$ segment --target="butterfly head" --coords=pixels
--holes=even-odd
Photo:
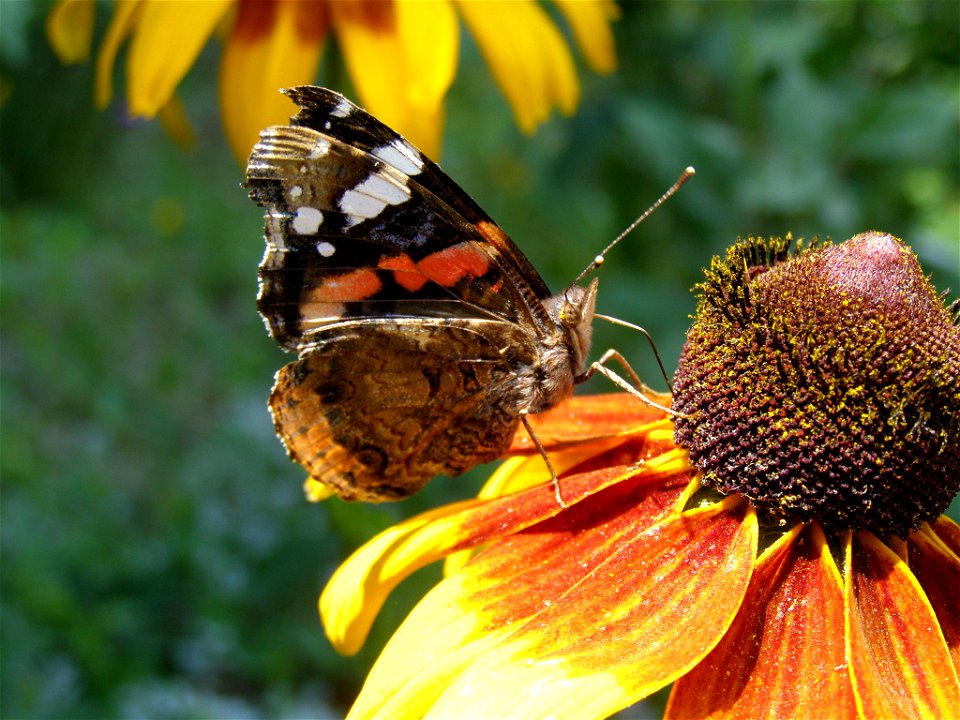
[[[598,284],[598,279],[594,278],[587,287],[572,284],[563,292],[550,299],[548,308],[558,326],[564,332],[572,358],[572,364],[575,376],[582,373],[591,348],[592,328]]]

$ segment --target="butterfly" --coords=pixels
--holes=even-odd
[[[336,92],[308,85],[283,91],[300,107],[288,125],[265,128],[250,155],[245,175],[251,199],[265,209],[265,254],[259,268],[258,308],[273,339],[299,357],[278,371],[269,401],[276,431],[292,459],[344,499],[376,502],[401,499],[415,493],[438,474],[454,475],[503,455],[525,415],[543,412],[572,395],[573,387],[594,372],[587,366],[598,281],[554,294],[518,247],[454,181],[403,137]]]

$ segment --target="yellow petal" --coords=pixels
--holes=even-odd
[[[575,40],[590,67],[596,72],[606,74],[613,72],[617,65],[615,42],[610,23],[620,17],[620,12],[615,3],[609,0],[553,0],[570,25]]]
[[[444,506],[409,519],[384,531],[362,546],[336,570],[320,596],[319,610],[327,636],[333,646],[342,654],[353,655],[359,650],[366,638],[368,632],[385,599],[401,580],[416,570],[441,557],[445,539],[450,538],[450,519],[480,502],[475,500]]]
[[[531,0],[517,0],[509,3],[461,1],[457,3],[460,12],[476,41],[499,86],[512,107],[518,126],[526,133],[532,133],[540,123],[546,120],[556,104],[564,114],[572,114],[579,99],[579,86],[572,57],[562,35],[543,9]]]
[[[180,147],[185,149],[192,147],[195,141],[195,136],[191,125],[178,95],[174,93],[169,100],[158,112],[158,118],[169,137]]]
[[[406,81],[402,88],[413,110],[424,109],[434,112],[442,106],[443,100],[454,79],[459,52],[459,24],[454,10],[449,2],[423,2],[419,0],[397,0],[395,4],[398,36],[405,65]]]
[[[648,524],[658,502],[651,496],[630,498],[626,482],[611,487],[535,528],[494,543],[456,575],[442,582],[417,606],[383,651],[351,713],[351,718],[408,716],[525,718],[533,716],[576,718],[604,717],[678,677],[710,651],[732,620],[749,582],[758,534],[753,513],[735,498],[707,509],[668,515],[661,523]]]
[[[321,502],[335,495],[335,491],[329,486],[313,478],[308,476],[304,483],[303,488],[305,496],[308,502],[315,503]]]
[[[192,65],[218,23],[231,6],[233,0],[180,0],[173,2],[151,0],[146,2],[132,39],[127,65],[128,104],[131,115],[138,117],[153,117],[170,98],[177,85]]]
[[[382,533],[355,552],[335,573],[321,595],[319,608],[327,635],[333,645],[344,654],[354,654],[362,645],[373,621],[386,598],[400,581],[416,570],[448,554],[477,546],[490,540],[522,530],[560,512],[551,485],[542,485],[512,496],[487,501],[473,500],[450,505],[416,516]],[[628,477],[639,478],[648,483],[661,479],[651,467],[638,471],[622,468],[608,468],[571,478],[565,483],[565,499],[572,504]]]
[[[65,64],[72,64],[84,61],[89,57],[95,14],[95,3],[91,0],[61,0],[47,16],[45,27],[48,41],[61,62]]]
[[[262,128],[276,124],[285,124],[295,108],[279,89],[310,83],[315,77],[322,53],[329,20],[324,4],[309,2],[278,2],[269,4],[241,3],[235,23],[225,48],[220,71],[220,98],[224,127],[230,145],[239,160],[245,162]]]
[[[952,717],[960,706],[960,684],[936,616],[915,577],[900,558],[869,532],[848,533],[844,541],[846,562],[845,591],[847,654],[858,706],[862,716],[870,718],[889,717]]]
[[[443,101],[454,76],[459,46],[459,33],[455,15],[448,2],[353,3],[338,2],[331,5],[338,41],[363,107],[403,135],[430,157],[438,157],[443,121]]]
[[[115,4],[113,14],[104,39],[100,47],[96,61],[95,84],[95,106],[100,109],[105,108],[111,102],[114,62],[120,46],[132,30],[139,19],[144,4],[139,0],[126,0]]]
[[[843,581],[818,524],[795,527],[761,555],[736,620],[709,657],[675,683],[667,709],[666,718],[720,717],[727,718],[857,718],[857,712],[845,659]]]

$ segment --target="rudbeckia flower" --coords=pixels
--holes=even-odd
[[[96,61],[96,104],[102,108],[111,102],[114,61],[123,42],[130,39],[126,65],[127,103],[132,116],[150,118],[159,113],[169,128],[182,135],[185,124],[173,92],[210,38],[218,30],[225,39],[220,78],[220,102],[226,133],[238,157],[245,159],[261,128],[286,121],[287,102],[277,89],[313,82],[329,35],[332,30],[359,98],[368,110],[417,144],[428,155],[438,157],[443,120],[443,100],[454,78],[459,54],[459,15],[472,34],[524,132],[531,133],[557,108],[572,115],[580,95],[573,57],[564,36],[542,4],[533,0],[494,3],[471,0],[357,0],[351,1],[319,0],[127,0],[117,3]],[[610,24],[619,14],[613,0],[552,0],[565,20],[588,65],[596,72],[610,73],[617,63]],[[93,33],[94,0],[60,0],[47,19],[47,38],[63,62],[80,62],[88,57]]]
[[[349,717],[591,718],[608,716],[673,683],[666,713],[669,718],[724,717],[856,718],[955,717],[960,704],[960,527],[942,514],[960,488],[960,338],[956,308],[947,308],[904,243],[883,233],[866,233],[839,245],[759,238],[740,242],[708,270],[674,384],[673,418],[622,395],[581,397],[532,420],[558,473],[566,508],[559,507],[541,459],[522,436],[478,498],[435,509],[391,528],[362,547],[336,571],[319,601],[327,636],[344,654],[357,651],[386,596],[404,576],[446,556],[448,576],[424,597],[392,637],[368,677]]]

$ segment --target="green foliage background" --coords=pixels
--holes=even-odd
[[[256,268],[262,253],[261,212],[244,198],[241,170],[223,142],[216,103],[217,44],[207,49],[181,89],[200,142],[188,151],[175,148],[155,123],[129,123],[117,103],[104,114],[93,111],[91,67],[59,67],[42,36],[45,3],[2,3],[0,170],[2,253],[2,716],[7,717],[201,717],[340,716],[389,632],[438,573],[428,568],[399,589],[360,656],[342,659],[329,648],[315,615],[315,598],[337,564],[373,533],[424,508],[472,493],[488,469],[456,481],[440,480],[411,502],[386,507],[303,502],[300,471],[286,461],[264,406],[273,373],[286,359],[267,337],[255,310]],[[600,311],[647,326],[671,370],[681,346],[699,269],[741,234],[823,234],[839,240],[868,229],[884,229],[912,243],[940,290],[960,285],[959,3],[945,2],[628,3],[616,28],[621,66],[613,77],[584,76],[583,100],[575,118],[554,120],[532,138],[521,136],[469,38],[449,104],[444,166],[513,236],[555,289],[565,284],[688,165],[696,165],[698,176],[613,253],[601,274]],[[597,350],[619,346],[652,383],[661,386],[647,348],[634,334],[598,326]],[[330,54],[319,81],[350,92]]]

